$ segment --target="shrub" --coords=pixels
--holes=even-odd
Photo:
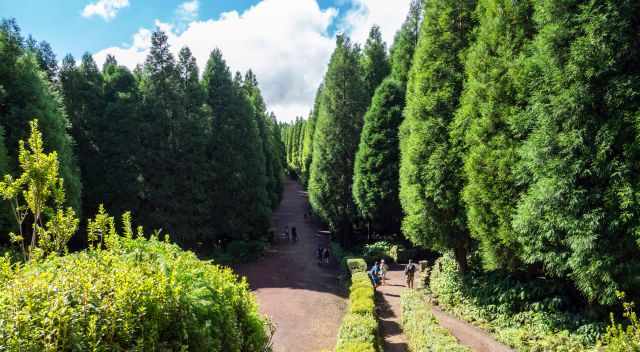
[[[0,288],[0,351],[67,351],[76,350],[107,351],[122,350],[155,351],[262,351],[268,348],[269,338],[266,321],[259,315],[256,303],[245,281],[239,281],[231,270],[198,260],[193,253],[183,251],[175,245],[159,241],[153,237],[150,241],[140,237],[136,239],[126,238],[110,238],[109,249],[97,248],[65,256],[51,256],[41,261],[32,261],[9,270],[3,260],[2,272],[14,271],[11,275],[6,275]]]
[[[226,252],[230,255],[233,262],[240,263],[248,262],[256,260],[262,255],[266,246],[266,243],[262,241],[248,241],[234,240],[227,245]]]
[[[461,274],[452,254],[445,254],[435,262],[431,275],[429,288],[435,300],[444,308],[462,319],[490,332],[500,341],[520,351],[582,351],[592,349],[603,328],[603,323],[591,321],[580,314],[565,310],[572,305],[562,287],[554,284],[549,280],[536,279],[522,282],[509,275],[498,272]]]
[[[347,258],[346,261],[346,265],[349,271],[352,275],[357,272],[366,272],[367,270],[367,264],[364,259],[360,258]]]
[[[605,346],[605,351],[610,352],[636,352],[640,351],[640,321],[634,309],[634,303],[623,302],[624,312],[624,316],[630,323],[625,327],[615,322],[613,316],[611,316],[611,323],[602,341]],[[618,293],[619,298],[624,300],[625,296],[624,293]]]
[[[403,329],[408,341],[409,350],[413,352],[432,351],[443,351],[464,352],[471,350],[458,344],[457,340],[445,329],[439,326],[439,323],[431,311],[431,306],[426,304],[423,291],[418,290],[405,290],[401,296],[402,316],[402,323]]]
[[[349,309],[343,320],[339,331],[336,352],[361,351],[378,351],[378,325],[375,312],[374,290],[371,282],[366,272],[356,271],[352,274],[349,299]]]
[[[392,246],[389,242],[385,241],[379,241],[374,243],[365,245],[362,252],[362,256],[367,263],[372,263],[381,259],[386,259],[384,260],[390,263],[395,259],[391,256],[391,250]]]

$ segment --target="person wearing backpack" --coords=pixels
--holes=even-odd
[[[414,287],[413,282],[414,284],[414,277],[416,270],[416,266],[412,261],[410,258],[407,265],[405,268],[404,273],[406,277],[407,287],[412,289]]]

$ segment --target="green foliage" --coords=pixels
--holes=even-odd
[[[403,119],[402,112],[404,105],[404,91],[401,83],[391,79],[387,79],[376,89],[371,105],[364,118],[364,124],[359,146],[355,159],[353,186],[353,195],[355,202],[362,217],[372,223],[375,232],[386,234],[398,234],[400,229],[401,207],[398,193],[399,153],[398,129]]]
[[[11,241],[18,244],[22,250],[25,258],[30,259],[37,259],[52,253],[62,253],[66,251],[66,244],[76,231],[79,223],[74,211],[71,207],[64,210],[65,196],[63,179],[59,177],[59,164],[57,152],[45,153],[42,135],[38,127],[38,123],[34,120],[30,123],[31,133],[26,145],[22,139],[19,144],[19,163],[22,174],[16,179],[6,174],[0,184],[0,194],[2,198],[10,203],[18,228],[18,233],[9,233]],[[29,222],[32,228],[25,228]],[[26,238],[30,233],[31,239]]]
[[[366,244],[362,251],[362,255],[364,259],[367,263],[371,264],[376,261],[383,259],[389,263],[393,261],[393,258],[391,254],[392,244],[386,241],[379,241],[374,243]]]
[[[475,273],[461,274],[456,263],[451,254],[447,254],[436,261],[430,277],[429,288],[434,298],[440,306],[462,319],[480,327],[494,335],[496,339],[520,351],[586,351],[594,349],[594,344],[604,329],[604,325],[573,311],[574,305],[565,288],[543,279],[520,281],[508,274],[492,273]]]
[[[470,351],[468,348],[458,344],[456,338],[451,335],[449,331],[439,325],[437,320],[431,311],[431,306],[427,304],[423,292],[419,290],[405,290],[401,296],[402,316],[402,325],[403,331],[407,338],[408,342],[409,351],[413,352],[440,351],[457,351],[461,352]]]
[[[248,241],[234,240],[229,243],[226,248],[226,252],[230,255],[233,261],[237,263],[248,262],[253,261],[257,259],[263,254],[266,244],[265,242],[261,241]]]
[[[607,327],[607,331],[602,340],[605,352],[636,352],[640,351],[640,321],[634,309],[634,304],[632,303],[623,301],[623,306],[624,310],[623,316],[628,320],[628,325],[625,327],[621,324],[616,323],[612,315],[611,320],[611,324]],[[618,293],[618,296],[622,301],[625,297],[624,293]]]
[[[401,160],[400,173],[400,198],[405,215],[402,224],[404,235],[414,243],[436,250],[456,249],[458,258],[463,266],[470,244],[464,209],[459,193],[463,184],[461,172],[461,155],[454,142],[450,140],[449,134],[462,91],[464,56],[474,24],[472,13],[475,4],[473,0],[456,3],[438,0],[425,2],[424,16],[407,89],[407,105],[405,111],[405,119],[401,126],[400,139]]]
[[[346,261],[346,265],[349,271],[352,275],[356,273],[357,272],[366,272],[367,270],[367,264],[365,260],[361,258],[347,258]]]
[[[338,232],[340,240],[345,244],[351,231],[352,221],[356,214],[352,194],[352,185],[355,155],[363,122],[363,116],[368,103],[368,99],[361,69],[358,62],[360,55],[358,47],[352,45],[349,39],[338,35],[336,48],[331,57],[324,81],[318,117],[315,128],[313,154],[309,184],[309,199],[314,210],[330,227],[334,231]]]
[[[0,320],[7,323],[0,325],[0,348],[9,351],[64,351],[79,350],[108,351],[117,350],[266,351],[269,341],[267,322],[258,314],[256,302],[245,281],[239,281],[231,270],[199,261],[193,253],[181,251],[176,245],[152,239],[119,237],[116,233],[107,249],[94,249],[61,257],[52,257],[40,262],[33,262],[7,270],[5,260],[0,260],[4,279],[0,281]]]
[[[34,53],[29,50],[25,50],[23,40],[15,21],[3,19],[0,30],[0,120],[4,129],[4,142],[9,158],[9,171],[17,171],[18,166],[15,162],[19,148],[19,141],[27,138],[29,133],[28,121],[37,117],[39,121],[39,126],[42,132],[44,145],[48,150],[56,151],[60,164],[60,174],[65,181],[64,185],[67,198],[67,205],[71,206],[76,212],[80,212],[82,184],[73,149],[74,142],[69,133],[69,122],[65,114],[62,100],[54,86],[49,81],[46,73],[41,70]],[[15,228],[4,228],[4,232]]]
[[[378,351],[378,324],[375,314],[374,291],[373,287],[367,273],[358,271],[353,273],[351,281],[349,301],[349,310],[343,318],[338,334],[338,339],[336,348],[336,352],[353,351]]]
[[[381,31],[379,26],[375,25],[370,30],[369,35],[365,43],[361,59],[361,64],[363,73],[363,77],[369,99],[371,98],[379,85],[388,75],[390,71],[390,67],[386,44],[383,40]]]
[[[410,9],[404,22],[396,34],[390,52],[391,77],[403,84],[402,89],[405,90],[409,79],[409,75],[412,65],[415,51],[418,41],[422,18],[423,6],[422,7],[423,0],[411,0]]]

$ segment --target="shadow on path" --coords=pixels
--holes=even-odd
[[[405,335],[403,333],[401,325],[401,315],[400,294],[407,288],[402,284],[404,280],[404,276],[400,266],[392,266],[387,274],[387,280],[386,285],[379,287],[376,294],[378,313],[380,320],[382,335],[384,339],[383,351],[388,352],[404,352],[408,351],[408,347]]]

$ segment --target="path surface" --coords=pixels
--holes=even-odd
[[[406,352],[408,349],[406,338],[402,331],[401,322],[401,311],[400,296],[403,290],[406,290],[404,276],[401,266],[391,266],[390,270],[387,274],[387,280],[386,285],[378,287],[378,298],[379,314],[382,332],[384,339],[384,352]]]
[[[466,322],[460,320],[448,313],[443,311],[438,306],[433,306],[432,311],[438,320],[441,326],[449,330],[458,340],[460,344],[470,347],[473,351],[480,352],[513,352],[513,350],[495,340],[490,334],[483,330]]]
[[[273,340],[274,352],[315,352],[334,349],[339,326],[347,305],[346,293],[337,280],[338,270],[337,265],[333,264],[328,267],[317,265],[315,258],[315,252],[319,245],[328,245],[328,238],[317,234],[318,228],[303,217],[307,206],[306,195],[298,184],[292,181],[286,181],[282,204],[273,216],[272,225],[276,230],[276,234],[281,233],[286,225],[297,228],[298,240],[295,244],[278,238],[277,244],[272,247],[260,261],[233,268],[241,275],[246,276],[257,298],[262,313],[270,317],[277,327]]]

